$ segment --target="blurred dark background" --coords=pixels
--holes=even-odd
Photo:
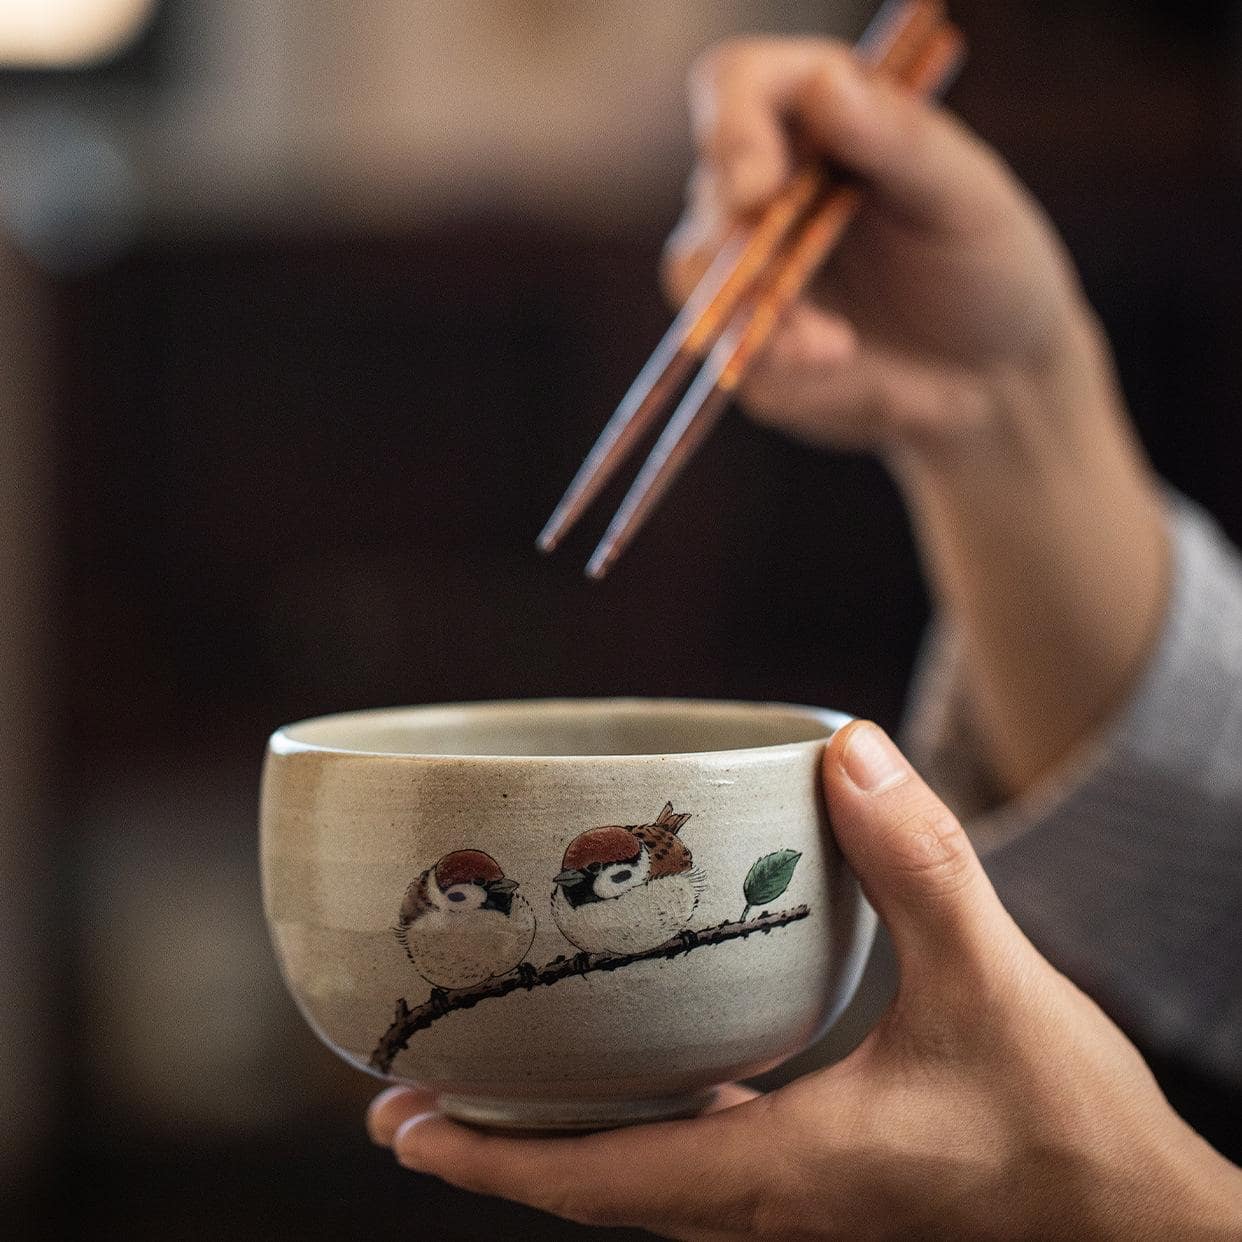
[[[846,0],[474,0],[365,0],[346,6],[283,0],[6,0],[0,11],[0,813],[0,1150],[13,1236],[107,1238],[571,1238],[584,1232],[402,1175],[364,1139],[358,1119],[373,1086],[318,1045],[285,997],[266,943],[255,872],[254,805],[264,736],[282,721],[355,706],[542,694],[685,694],[821,702],[895,723],[927,610],[904,517],[884,474],[870,461],[819,456],[731,418],[609,581],[589,587],[579,575],[596,524],[550,561],[533,553],[532,538],[606,415],[666,324],[654,268],[689,165],[681,80],[692,55],[719,36],[755,30],[857,34],[871,6]],[[1111,333],[1136,419],[1159,469],[1242,537],[1242,5],[966,0],[952,6],[974,49],[953,104],[1014,163],[1063,231]],[[1179,1108],[1237,1160],[1239,1103],[1176,1065],[1156,1065]]]

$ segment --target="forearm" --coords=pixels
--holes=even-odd
[[[1168,542],[1163,502],[1125,418],[1104,346],[1085,312],[1058,367],[1034,383],[1029,376],[996,377],[991,390],[993,416],[971,433],[950,442],[906,448],[893,466],[908,501],[936,604],[959,633],[965,653],[964,688],[978,733],[989,745],[989,760],[1004,793],[1020,793],[1066,756],[1120,705],[1139,673],[1158,632],[1168,589]]]

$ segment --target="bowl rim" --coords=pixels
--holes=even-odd
[[[821,748],[837,732],[856,717],[838,710],[779,701],[758,701],[680,697],[604,696],[596,697],[542,697],[465,701],[360,709],[305,718],[276,728],[268,740],[268,754],[281,756],[310,753],[399,762],[467,762],[500,764],[517,763],[533,764],[650,762],[669,759],[707,760],[741,756],[777,756]],[[411,716],[460,715],[499,711],[520,714],[540,714],[568,708],[627,713],[666,712],[670,714],[691,710],[709,715],[741,712],[757,715],[795,715],[818,722],[826,728],[823,736],[762,745],[710,750],[635,753],[509,754],[450,753],[379,750],[322,743],[293,736],[297,730],[330,724],[372,723]]]

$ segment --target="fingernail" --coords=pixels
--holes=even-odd
[[[869,722],[863,722],[851,728],[842,757],[842,763],[848,776],[858,789],[871,793],[881,792],[903,781],[909,773],[909,766],[904,757],[882,729]]]
[[[392,1149],[397,1162],[404,1167],[416,1171],[421,1171],[424,1163],[420,1158],[421,1154],[416,1145],[408,1142],[409,1135],[420,1126],[434,1117],[434,1112],[428,1111],[406,1119],[397,1129],[393,1137]]]

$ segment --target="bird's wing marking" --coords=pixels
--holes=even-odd
[[[649,878],[654,879],[667,875],[686,871],[692,864],[692,856],[689,850],[669,828],[653,825],[640,826],[632,831],[647,846],[650,860]]]
[[[430,874],[430,870],[424,872],[408,886],[403,899],[400,912],[400,921],[403,926],[408,925],[424,915],[432,912],[436,908],[427,891]]]

